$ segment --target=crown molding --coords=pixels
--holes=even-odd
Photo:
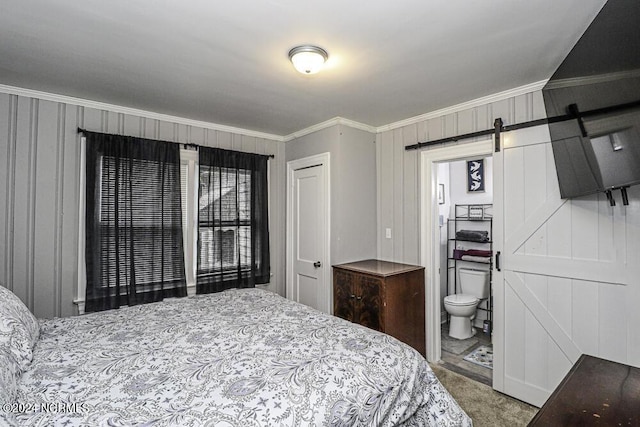
[[[208,122],[189,119],[181,117],[121,106],[95,101],[29,89],[16,87],[0,84],[0,93],[4,93],[56,102],[71,104],[84,107],[137,116],[157,120],[214,130],[282,142],[285,139],[279,135],[271,134]]]
[[[491,103],[501,101],[513,97],[540,90],[544,87],[548,80],[547,79],[518,87],[476,99],[438,110],[420,115],[389,124],[380,126],[376,128],[376,133],[380,133],[391,130],[414,124],[435,118],[473,108]]]
[[[301,137],[336,125],[343,125],[375,134],[377,131],[376,127],[341,117],[338,116],[295,132],[283,137],[283,141],[287,142]]]
[[[547,89],[558,89],[593,84],[606,83],[623,79],[640,77],[640,70],[627,70],[625,71],[586,76],[582,76],[556,80],[550,81],[547,86]]]
[[[100,110],[104,110],[147,118],[231,133],[282,142],[287,142],[318,131],[337,125],[343,125],[375,134],[388,131],[479,106],[540,90],[544,87],[548,80],[543,80],[515,88],[438,110],[377,127],[338,116],[284,136],[260,132],[208,122],[195,120],[100,102],[90,100],[0,84],[0,93],[4,93],[81,106]]]

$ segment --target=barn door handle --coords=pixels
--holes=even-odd
[[[313,263],[314,268],[319,268],[321,267],[321,263],[320,261],[316,261],[315,263],[314,261],[314,265]]]
[[[495,258],[496,260],[496,269],[497,271],[501,271],[500,262],[500,258],[501,252],[497,250]]]

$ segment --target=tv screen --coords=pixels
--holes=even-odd
[[[553,151],[562,198],[571,198],[608,190],[640,184],[640,109],[633,109],[613,115],[606,115],[583,119],[583,126],[588,136],[584,137],[577,119],[552,125],[555,129],[555,136],[552,140]]]
[[[609,0],[543,89],[545,107],[549,118],[570,114],[570,105],[575,105],[579,118],[549,124],[561,196],[565,199],[632,185],[640,184],[640,27],[640,0]],[[604,109],[608,111],[600,114],[588,114]]]

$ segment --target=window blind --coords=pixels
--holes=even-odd
[[[267,156],[204,147],[200,147],[199,156],[198,239],[197,293],[216,292],[233,287],[250,287],[262,283],[268,283],[270,274],[267,191]]]
[[[96,311],[161,300],[165,297],[186,295],[186,289],[182,233],[182,204],[180,178],[179,148],[177,144],[116,135],[85,132],[87,139],[87,173],[86,252],[87,274],[86,311]]]

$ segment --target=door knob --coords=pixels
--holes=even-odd
[[[313,263],[314,268],[319,268],[321,267],[321,263],[320,261],[316,261],[315,263],[314,261],[314,265]]]

